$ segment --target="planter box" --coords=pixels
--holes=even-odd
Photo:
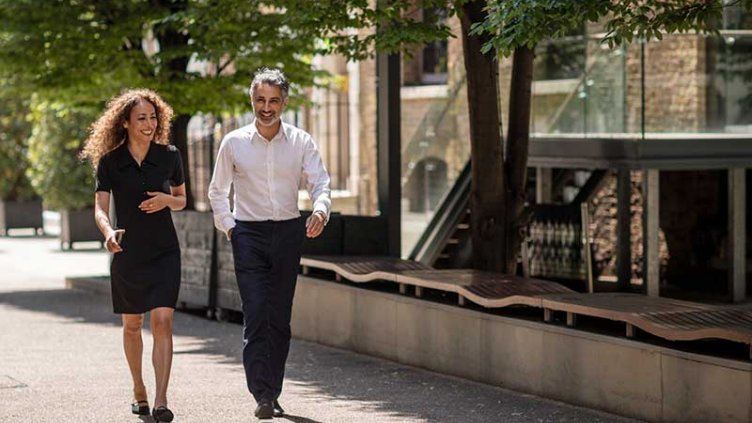
[[[184,211],[171,213],[181,249],[181,283],[178,300],[179,304],[183,307],[211,309],[214,305],[211,292],[213,288],[211,272],[212,266],[212,248],[214,232],[212,212]]]
[[[6,236],[9,229],[24,228],[32,228],[36,229],[38,233],[42,233],[43,223],[43,209],[41,200],[33,200],[31,201],[0,201],[0,235]]]
[[[103,248],[104,240],[102,235],[95,223],[94,218],[94,211],[92,207],[86,209],[73,211],[63,210],[60,214],[60,223],[61,227],[60,240],[61,249],[71,249],[74,243],[79,242],[85,242],[98,241]]]

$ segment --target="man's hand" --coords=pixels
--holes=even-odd
[[[312,214],[306,221],[306,236],[310,238],[315,238],[321,234],[325,226],[325,215],[321,212],[317,211]]]

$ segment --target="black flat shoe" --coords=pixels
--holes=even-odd
[[[165,406],[160,406],[152,409],[152,415],[154,419],[158,422],[171,422],[174,418],[174,413]]]
[[[133,414],[140,415],[148,415],[150,414],[148,401],[144,400],[140,400],[142,401],[134,401],[131,405],[131,411]]]
[[[263,399],[258,402],[258,405],[254,413],[255,416],[259,419],[271,419],[274,415],[274,408],[271,401]]]
[[[279,403],[278,400],[274,400],[273,405],[273,416],[276,417],[283,417],[285,412],[284,410]]]

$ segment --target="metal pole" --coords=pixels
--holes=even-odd
[[[746,300],[746,175],[746,168],[730,168],[728,172],[728,247],[729,269],[728,276],[729,292],[733,302],[742,302]]]
[[[617,287],[619,291],[630,291],[631,271],[631,233],[630,229],[631,217],[631,180],[630,176],[631,172],[629,169],[619,169],[617,172],[617,244]]]
[[[401,257],[401,164],[400,160],[401,144],[400,131],[401,127],[400,116],[401,111],[400,86],[400,57],[396,54],[379,53],[377,57],[377,146],[378,200],[380,215],[387,219],[387,255],[394,257]]]
[[[660,197],[659,192],[660,187],[659,180],[659,170],[655,169],[648,169],[644,170],[643,211],[643,283],[644,292],[649,296],[657,298],[660,294],[660,273],[659,269],[660,265],[659,246],[659,217],[660,213],[659,202]]]

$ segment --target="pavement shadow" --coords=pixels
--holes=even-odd
[[[625,422],[632,420],[618,418],[583,409],[563,408],[559,403],[513,393],[491,386],[420,370],[391,362],[294,339],[289,355],[285,383],[287,387],[296,386],[296,395],[319,403],[323,395],[329,401],[344,402],[387,414],[405,421],[440,422],[454,421],[473,422],[503,421],[526,422],[571,422],[580,421]],[[80,322],[120,326],[120,317],[112,312],[109,296],[74,289],[0,292],[0,304],[38,312],[53,313]],[[241,349],[241,328],[239,324],[212,321],[192,314],[177,313],[173,329],[176,335],[194,337],[202,341],[189,349],[176,352],[176,358],[182,354],[206,354],[214,356],[217,362],[242,366]],[[303,416],[287,415],[281,418],[294,423],[323,423]],[[284,392],[280,400],[284,403]]]
[[[299,416],[285,414],[282,418],[276,418],[279,419],[286,420],[295,423],[324,423],[319,421]]]

